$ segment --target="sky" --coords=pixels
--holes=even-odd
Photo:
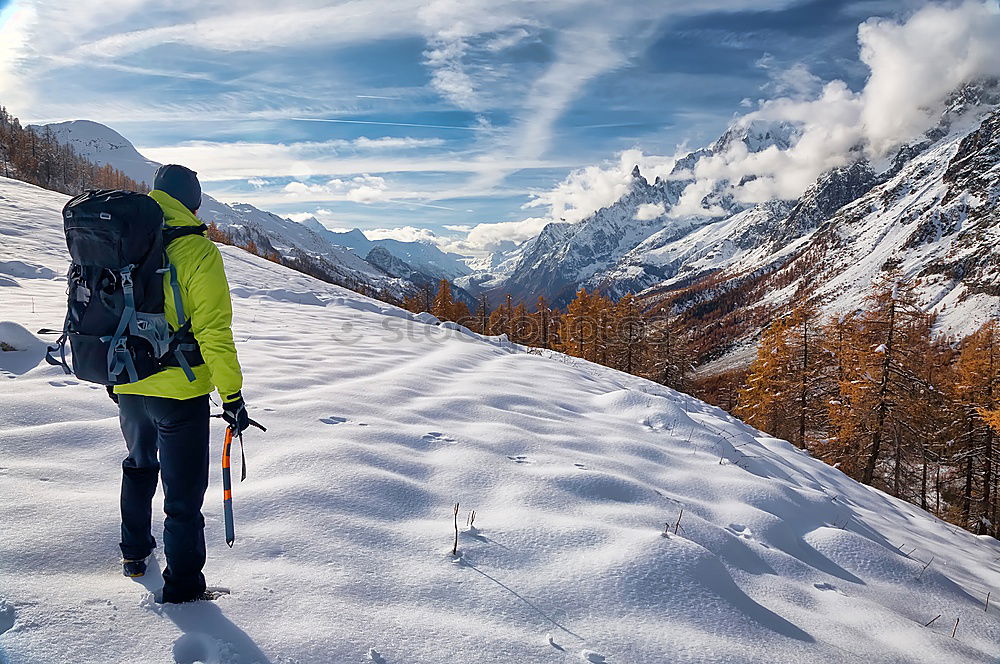
[[[0,102],[27,124],[86,118],[112,126],[155,161],[183,163],[199,171],[206,191],[225,202],[245,202],[297,219],[313,214],[331,229],[360,228],[372,237],[423,239],[462,253],[478,253],[528,238],[553,219],[576,221],[618,196],[636,162],[648,173],[666,171],[678,152],[710,143],[734,120],[756,114],[804,122],[817,113],[836,123],[876,128],[864,134],[812,135],[810,143],[770,164],[750,163],[743,155],[699,166],[703,179],[770,168],[745,199],[792,194],[813,171],[838,164],[857,139],[882,151],[922,123],[919,117],[904,128],[881,127],[875,114],[894,115],[889,71],[924,49],[917,18],[930,11],[963,12],[954,41],[941,40],[940,52],[949,54],[995,10],[995,2],[931,3],[922,1],[670,0],[624,3],[601,0],[349,0],[339,2],[180,0],[169,3],[0,0]],[[989,69],[989,52],[962,54],[963,76]],[[837,144],[837,154],[817,154],[816,144]],[[918,83],[937,74],[921,71],[903,82]],[[990,21],[983,38],[999,37]],[[924,24],[940,25],[940,16],[927,15]],[[782,175],[798,168],[798,179]]]

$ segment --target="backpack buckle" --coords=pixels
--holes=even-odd
[[[133,282],[132,278],[131,269],[132,265],[127,267],[120,271],[120,273],[123,289],[127,289],[131,290],[133,286]]]

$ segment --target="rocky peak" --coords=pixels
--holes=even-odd
[[[710,148],[711,152],[716,154],[726,152],[737,143],[742,143],[749,152],[759,152],[773,146],[783,150],[790,148],[799,135],[799,129],[791,123],[783,121],[777,122],[756,118],[750,119],[740,118],[731,125],[726,131]]]
[[[1000,188],[997,182],[996,170],[1000,160],[1000,108],[982,122],[979,128],[969,134],[962,139],[943,176],[943,180],[950,185],[949,192],[944,198],[945,203],[955,197],[957,193],[965,190],[981,196],[988,200],[992,199],[995,204],[978,206],[980,211],[990,207],[995,214],[997,192]]]
[[[820,223],[833,215],[838,209],[862,196],[878,183],[879,179],[867,161],[862,160],[845,167],[834,168],[827,172],[808,188],[787,218],[787,224],[802,230],[814,228]]]

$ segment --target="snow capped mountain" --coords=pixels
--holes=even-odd
[[[641,293],[649,303],[684,291],[671,305],[680,308],[739,291],[745,306],[781,307],[801,297],[816,298],[830,311],[843,311],[859,303],[875,278],[892,270],[919,280],[925,306],[939,313],[942,331],[968,333],[999,310],[1000,292],[996,289],[998,212],[997,122],[1000,84],[989,81],[966,85],[950,96],[938,123],[921,138],[904,147],[880,170],[863,158],[826,172],[796,200],[770,200],[749,207],[731,199],[718,185],[701,200],[701,208],[722,208],[716,216],[678,216],[671,213],[699,160],[726,151],[739,141],[749,151],[789,147],[796,139],[794,126],[740,120],[713,144],[676,161],[670,178],[650,185],[636,172],[627,195],[576,224],[549,224],[541,234],[495,262],[493,269],[466,278],[469,287],[495,292],[510,292],[526,301],[541,293],[561,305],[581,286],[618,296],[631,292]],[[669,213],[649,220],[636,213],[644,206],[661,206]]]
[[[371,240],[359,229],[343,232],[336,232],[328,229],[314,217],[310,217],[300,223],[332,244],[352,249],[360,256],[367,257],[374,247],[382,247],[392,255],[432,278],[453,280],[469,274],[472,270],[464,261],[462,256],[444,252],[432,244],[424,242],[406,242],[388,238]]]
[[[651,236],[626,255],[611,269],[586,283],[589,288],[599,288],[616,296],[655,287],[659,290],[684,286],[723,269],[752,270],[780,265],[802,246],[808,236],[842,206],[868,191],[876,183],[876,177],[867,163],[858,162],[848,167],[833,169],[813,184],[797,202],[779,201],[765,202],[716,222],[707,224],[685,235],[658,233]]]
[[[61,144],[72,146],[77,154],[99,165],[109,164],[137,182],[143,182],[151,186],[154,173],[159,164],[143,157],[127,139],[111,128],[99,123],[87,120],[77,120],[45,125],[32,125],[28,127],[38,132],[49,130]]]
[[[745,210],[748,206],[735,201],[728,191],[728,182],[722,181],[686,205],[696,204],[697,209],[685,214],[667,214],[679,205],[687,187],[694,181],[692,171],[698,160],[728,150],[736,143],[742,143],[749,152],[759,152],[772,146],[785,147],[793,140],[794,128],[786,123],[740,122],[736,123],[710,147],[693,152],[677,161],[666,179],[657,178],[651,185],[636,166],[627,192],[615,203],[574,224],[564,223],[549,223],[538,236],[526,242],[499,261],[489,274],[471,276],[464,283],[484,291],[510,292],[517,298],[531,299],[539,294],[558,305],[564,305],[581,285],[608,285],[609,275],[620,275],[625,281],[611,290],[624,293],[637,283],[657,280],[656,270],[648,279],[640,278],[633,266],[618,264],[641,244],[653,237],[662,245],[686,237],[697,229]]]
[[[698,400],[648,381],[554,352],[528,349],[400,310],[228,246],[220,246],[233,296],[235,333],[250,414],[271,429],[246,433],[247,480],[233,486],[237,540],[232,550],[224,542],[218,457],[222,425],[215,425],[210,489],[205,505],[208,584],[232,590],[218,601],[169,606],[154,603],[163,551],[156,550],[146,577],[126,580],[116,568],[122,443],[116,409],[100,386],[83,383],[42,361],[45,343],[30,332],[60,322],[65,311],[66,252],[58,213],[68,197],[0,177],[0,427],[3,535],[0,539],[0,660],[7,662],[213,662],[217,663],[440,662],[499,664],[514,662],[825,664],[836,662],[977,664],[994,660],[1000,638],[1000,606],[984,601],[1000,587],[1000,544],[942,522],[916,506],[888,496]],[[986,159],[989,129],[950,154],[951,178],[967,178],[963,165]],[[455,502],[459,503],[457,556],[452,554]],[[160,503],[154,507],[154,534],[160,535]]]
[[[231,236],[236,243],[245,244],[252,240],[263,253],[276,252],[280,255],[295,258],[305,258],[321,262],[325,270],[340,283],[365,284],[399,296],[409,291],[412,287],[406,280],[387,273],[346,248],[331,244],[319,235],[303,225],[247,204],[225,205],[206,195],[198,216],[206,222],[214,222]]]
[[[826,303],[830,311],[847,311],[856,306],[860,294],[879,275],[894,272],[918,280],[925,307],[938,312],[941,330],[966,335],[990,318],[1000,317],[1000,289],[997,285],[1000,257],[996,249],[1000,240],[1000,109],[989,115],[976,129],[964,135],[945,137],[912,159],[892,177],[842,208],[817,230],[809,244],[775,276],[801,274],[800,280],[817,284],[815,296]]]

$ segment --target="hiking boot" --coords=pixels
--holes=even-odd
[[[165,593],[161,590],[155,597],[156,602],[162,604],[180,604],[199,601],[214,601],[223,596],[230,594],[230,589],[221,587],[209,587],[199,593],[188,595],[179,595],[169,591]]]
[[[122,559],[123,576],[133,578],[143,577],[147,568],[146,558],[132,560],[126,559]]]

